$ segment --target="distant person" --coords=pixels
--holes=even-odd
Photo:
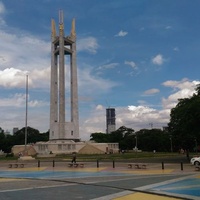
[[[76,161],[76,154],[74,153],[73,152],[72,159],[71,163],[74,163],[75,165]]]
[[[18,155],[19,158],[23,156],[22,152],[19,152]]]

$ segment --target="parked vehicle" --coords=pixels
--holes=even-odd
[[[191,158],[190,163],[193,165],[200,165],[200,156],[196,156],[196,157]]]

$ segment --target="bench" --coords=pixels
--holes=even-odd
[[[134,165],[135,169],[146,169],[146,164],[128,164],[128,168],[133,168]]]
[[[16,163],[12,164],[9,164],[8,167],[10,168],[14,167],[12,168],[18,168],[19,167],[23,168],[24,166],[24,164],[22,163]]]
[[[83,168],[84,166],[84,164],[82,163],[70,163],[69,162],[68,167],[75,167],[75,168],[79,167]]]

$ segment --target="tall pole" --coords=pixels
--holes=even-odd
[[[28,110],[28,75],[26,75],[26,107],[25,122],[25,155],[27,152],[26,153],[27,150],[27,124]]]

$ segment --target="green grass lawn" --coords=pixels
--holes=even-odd
[[[185,155],[181,155],[177,153],[165,153],[159,152],[155,153],[151,152],[129,152],[131,153],[127,153],[121,154],[123,153],[115,154],[92,154],[88,155],[82,154],[77,154],[77,160],[88,161],[100,160],[104,161],[109,160],[123,161],[124,160],[126,161],[134,159],[139,159],[164,158],[181,157],[185,156],[186,157]],[[57,154],[56,159],[71,159],[72,156],[70,155],[58,155]]]
[[[172,160],[176,161],[176,159],[179,160],[181,159],[184,160],[187,158],[185,154],[174,153],[158,152],[155,153],[151,152],[125,152],[127,153],[107,154],[77,154],[77,161],[86,161],[84,162],[91,161],[98,161],[96,160],[103,161],[114,161],[112,160],[119,161],[128,161],[126,162],[137,160],[148,160],[150,163],[150,161],[163,160]],[[49,157],[44,158],[36,157],[35,156],[36,160],[67,160],[71,161],[72,157],[72,154],[63,154],[59,155],[55,155],[57,156],[51,158]],[[10,157],[0,156],[0,161],[18,160],[18,157]],[[192,154],[191,152],[190,157],[190,158],[193,157],[194,153]]]

